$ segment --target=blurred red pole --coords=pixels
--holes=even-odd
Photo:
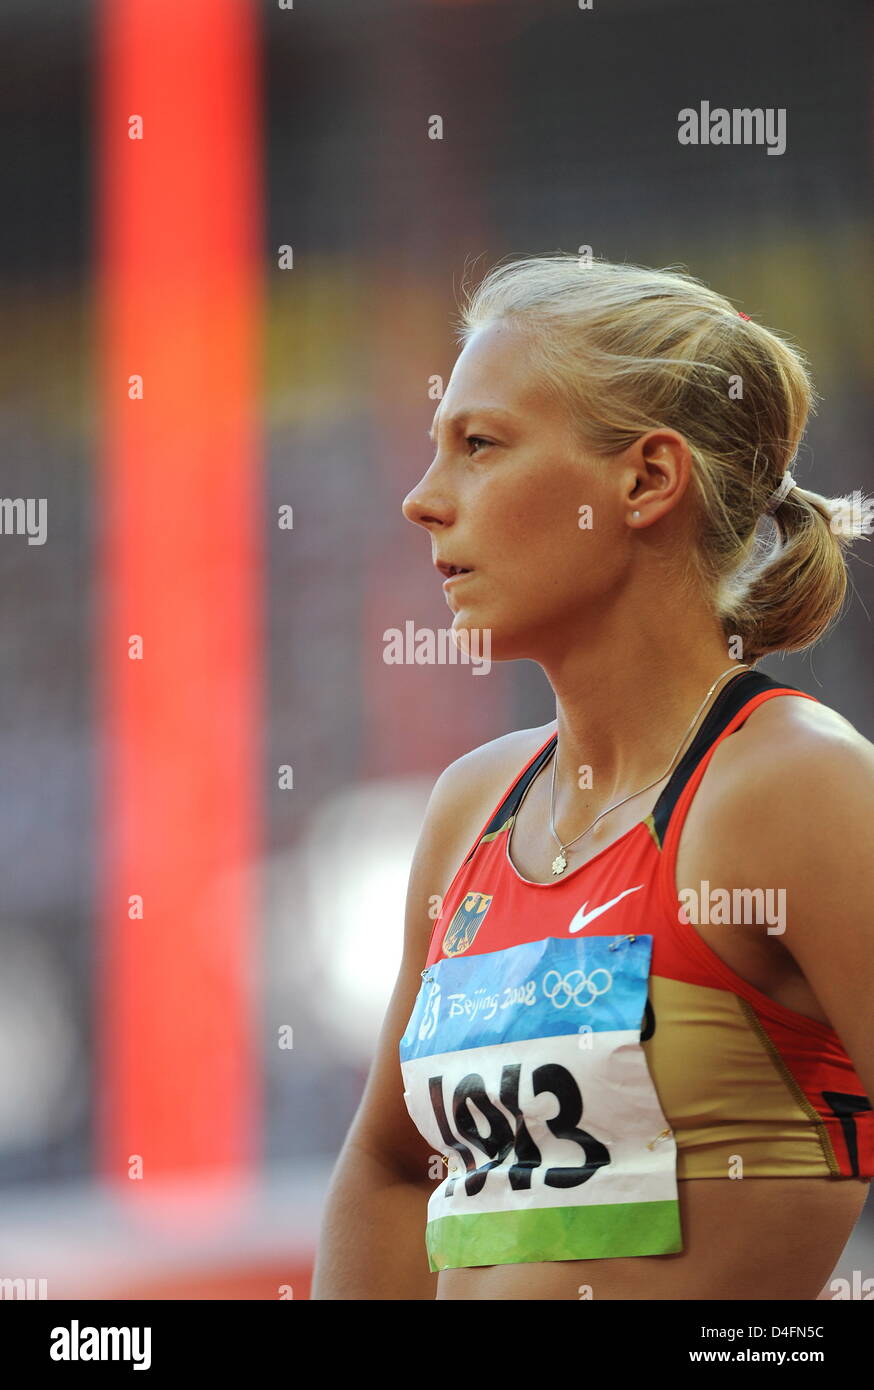
[[[261,184],[256,3],[248,0],[101,0],[97,11],[96,206],[98,317],[98,691],[101,744],[97,958],[97,1167],[132,1194],[148,1193],[150,1179],[212,1172],[219,1183],[247,1172],[260,1123],[254,957],[257,907],[253,872],[259,853],[261,634],[261,504],[256,409],[261,302]],[[144,1183],[127,1181],[134,1156],[141,1156]],[[133,895],[143,896],[143,918],[128,915]],[[142,638],[142,659],[129,659],[129,643]],[[131,399],[131,378],[142,377],[142,399]]]

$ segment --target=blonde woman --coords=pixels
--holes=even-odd
[[[461,352],[433,423],[434,461],[404,502],[404,515],[427,532],[457,634],[489,631],[492,659],[537,661],[555,693],[555,721],[504,735],[458,759],[436,781],[411,872],[403,962],[365,1094],[335,1172],[317,1264],[314,1297],[366,1299],[815,1299],[828,1279],[863,1206],[874,1167],[874,1033],[870,1025],[874,980],[874,748],[836,711],[754,669],[766,653],[809,647],[838,615],[846,590],[845,548],[855,531],[850,498],[830,500],[798,484],[790,471],[812,401],[806,363],[791,345],[688,275],[556,256],[520,260],[495,268],[464,303]]]

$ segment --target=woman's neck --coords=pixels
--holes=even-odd
[[[582,806],[596,811],[645,786],[666,769],[715,680],[722,676],[707,702],[707,709],[742,663],[731,655],[723,632],[711,613],[690,610],[682,617],[642,615],[642,621],[623,624],[621,640],[601,630],[597,642],[580,635],[557,660],[542,663],[555,695],[558,741],[556,771],[556,817],[572,822]],[[696,727],[707,712],[702,709]]]

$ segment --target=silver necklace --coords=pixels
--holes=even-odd
[[[557,744],[553,757],[550,802],[550,830],[559,847],[559,851],[552,863],[552,876],[560,876],[567,867],[568,862],[565,851],[591,830],[603,818],[619,807],[657,784],[671,771],[700,715],[720,681],[731,672],[744,668],[751,669],[748,663],[736,663],[731,667],[721,673],[712,684],[684,734],[667,768],[646,786],[614,803],[603,811],[576,837],[569,842],[562,843],[556,831],[554,822],[555,806],[555,775],[558,749]]]

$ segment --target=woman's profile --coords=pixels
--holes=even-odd
[[[863,1205],[874,1170],[874,1040],[869,1019],[874,987],[874,747],[836,710],[755,668],[766,654],[811,647],[839,615],[847,590],[846,547],[863,529],[861,496],[829,499],[792,476],[815,393],[802,352],[688,274],[553,255],[499,264],[465,299],[460,326],[461,351],[433,422],[434,460],[402,504],[406,519],[426,531],[459,642],[487,631],[492,660],[538,662],[555,693],[555,721],[495,738],[445,768],[432,791],[410,873],[403,960],[363,1098],[337,1165],[323,1225],[313,1296],[324,1299],[815,1299],[831,1274]]]

